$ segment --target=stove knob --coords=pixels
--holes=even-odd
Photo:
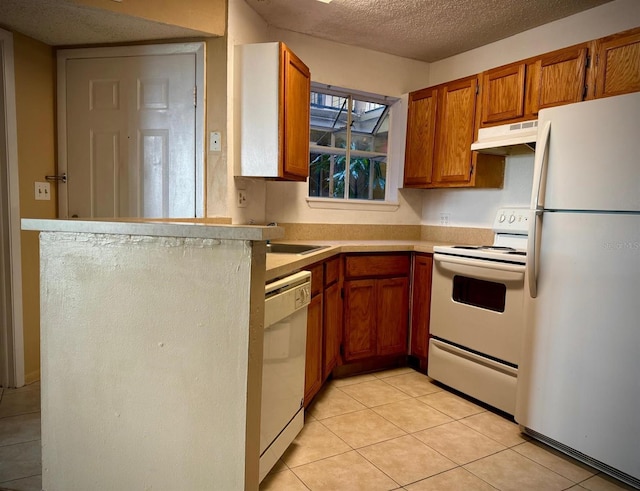
[[[499,218],[499,222],[502,223],[505,221],[506,217],[504,214],[501,214]]]
[[[514,223],[516,218],[515,215],[512,214],[509,218],[509,223]]]

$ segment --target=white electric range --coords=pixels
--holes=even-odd
[[[529,209],[506,208],[499,210],[494,221],[494,242],[490,245],[455,245],[434,247],[434,263],[431,310],[428,373],[432,378],[512,415],[515,410],[517,371],[520,358],[521,340],[524,324],[524,287]]]

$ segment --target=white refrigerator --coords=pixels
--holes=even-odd
[[[527,322],[519,371],[515,419],[528,434],[635,486],[640,488],[640,94],[636,93],[584,102],[540,111],[535,159],[526,279],[529,293],[525,299]]]

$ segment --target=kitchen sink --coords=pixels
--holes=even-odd
[[[267,253],[292,254],[304,255],[324,249],[330,246],[313,245],[307,244],[295,244],[273,243],[269,243],[267,246]]]

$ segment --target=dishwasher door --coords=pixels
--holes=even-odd
[[[302,428],[304,416],[303,412],[307,319],[307,309],[310,299],[310,273],[305,271],[290,276],[267,285],[265,291],[265,319],[263,361],[261,423],[260,438],[260,480],[264,477],[277,461]]]

